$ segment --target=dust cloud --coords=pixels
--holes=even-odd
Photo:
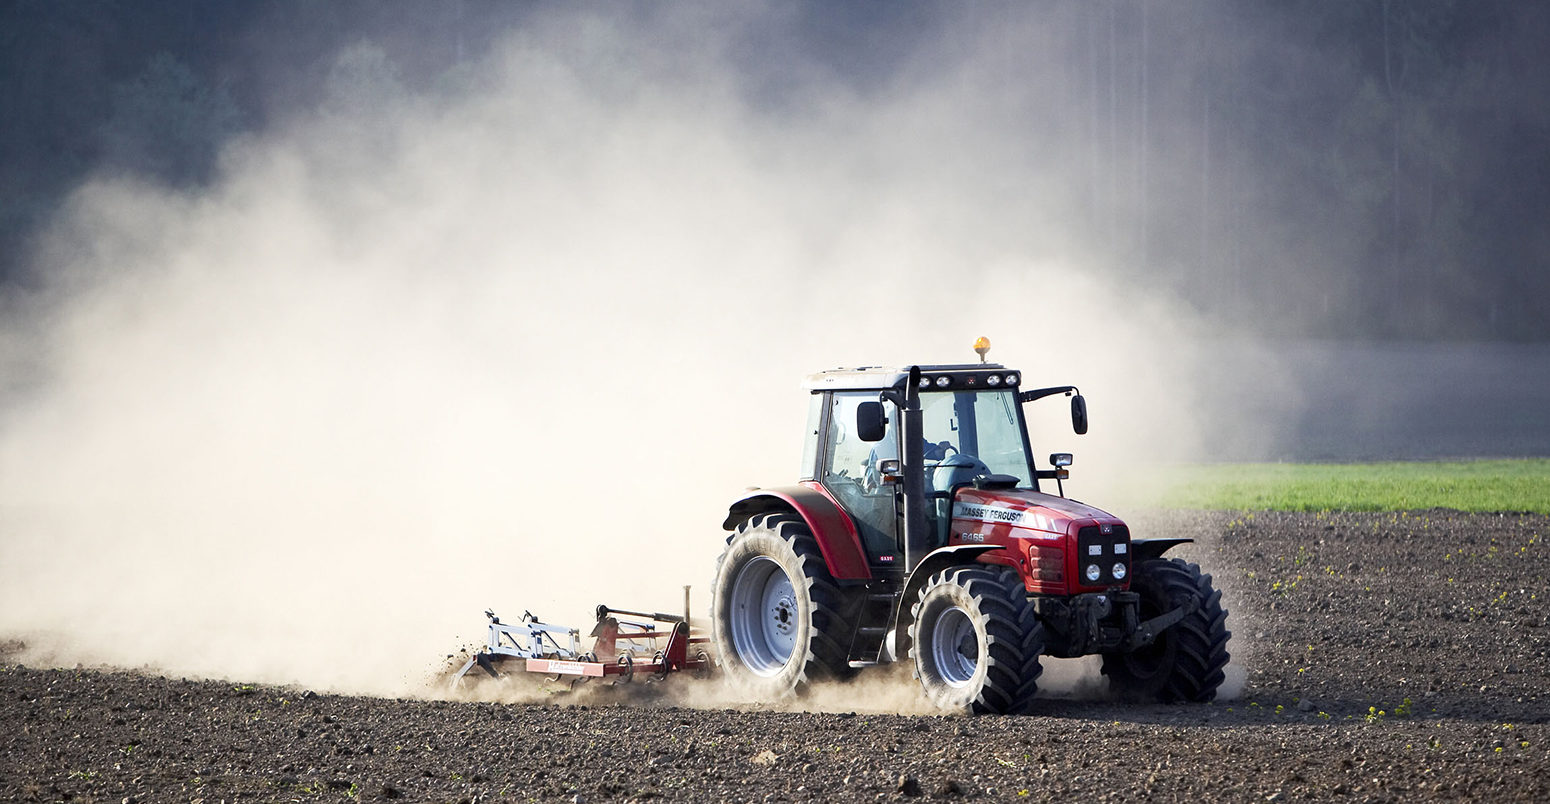
[[[640,706],[679,706],[704,709],[731,708],[782,711],[924,715],[968,714],[966,710],[951,713],[938,707],[925,697],[907,662],[861,668],[854,677],[841,681],[821,681],[805,686],[801,694],[775,700],[754,700],[729,684],[711,683],[683,674],[644,678],[627,682],[572,683],[570,677],[550,677],[511,671],[493,679],[477,671],[457,684],[442,688],[437,694],[465,701],[575,705],[626,704]],[[1065,659],[1044,656],[1038,694],[1041,699],[1088,701],[1113,701],[1114,697],[1101,671],[1102,659],[1096,656]],[[1241,699],[1248,675],[1243,663],[1235,659],[1224,670],[1226,676],[1215,697],[1218,702]]]
[[[947,712],[933,705],[921,692],[919,682],[912,677],[909,665],[898,663],[861,668],[854,677],[841,681],[823,680],[804,686],[801,693],[774,699],[757,699],[713,678],[709,682],[686,672],[660,677],[639,676],[627,682],[614,678],[608,681],[570,683],[569,677],[554,678],[521,673],[507,673],[498,678],[474,675],[444,692],[456,700],[504,703],[538,703],[574,706],[625,704],[636,706],[672,706],[705,709],[731,708],[760,711],[855,713],[920,715],[967,714],[963,712]]]
[[[686,583],[703,612],[727,503],[746,487],[794,480],[805,406],[801,375],[837,365],[970,361],[976,335],[993,339],[991,358],[1025,370],[1031,383],[1080,385],[1092,406],[1093,434],[1075,439],[1058,401],[1036,411],[1036,449],[1078,453],[1070,494],[1102,504],[1105,479],[1146,458],[1186,454],[1197,441],[1183,338],[1204,336],[1187,308],[1165,292],[1103,276],[1081,244],[1065,237],[1058,164],[1029,166],[1038,135],[1005,116],[1007,94],[1037,90],[986,84],[970,27],[929,34],[891,82],[863,91],[796,64],[779,103],[760,96],[784,73],[751,73],[734,48],[780,12],[760,8],[715,19],[738,37],[681,8],[643,21],[559,10],[504,39],[486,58],[426,89],[407,89],[369,42],[343,52],[322,101],[224,149],[216,182],[188,193],[107,174],[81,187],[37,252],[37,295],[8,306],[0,341],[5,379],[0,422],[0,635],[25,641],[34,661],[95,663],[359,693],[410,694],[446,654],[483,638],[482,608],[586,627],[594,604],[676,610]],[[1061,33],[1016,18],[1031,50]]]

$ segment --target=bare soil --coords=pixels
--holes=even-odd
[[[831,693],[821,712],[694,707],[696,682],[686,679],[523,705],[317,695],[301,689],[154,677],[109,669],[35,669],[5,663],[0,680],[0,801],[337,801],[892,800],[906,798],[1065,801],[1195,800],[1276,801],[1550,800],[1550,584],[1550,517],[1429,512],[1401,514],[1171,514],[1136,523],[1135,531],[1192,535],[1200,541],[1179,551],[1212,572],[1230,610],[1237,695],[1208,705],[1124,706],[1091,693],[1094,679],[1052,671],[1041,711],[1028,717],[921,716],[850,711]]]

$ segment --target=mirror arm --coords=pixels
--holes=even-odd
[[[1057,394],[1061,394],[1080,393],[1076,386],[1059,386],[1054,387],[1022,391],[1018,393],[1018,399],[1020,403],[1026,403]]]

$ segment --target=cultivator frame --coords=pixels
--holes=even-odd
[[[543,623],[526,610],[519,624],[503,624],[491,609],[484,612],[490,621],[485,649],[468,659],[450,680],[456,687],[475,666],[494,678],[513,660],[522,660],[516,669],[531,673],[573,678],[573,682],[593,678],[613,678],[616,683],[628,683],[638,674],[659,680],[674,671],[692,670],[701,675],[713,668],[706,646],[711,638],[691,629],[688,611],[688,590],[686,586],[684,615],[618,609],[599,604],[596,609],[597,621],[590,634],[594,638],[592,649],[581,651],[579,629]],[[619,614],[639,620],[620,619]]]

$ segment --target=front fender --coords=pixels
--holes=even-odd
[[[1131,544],[1131,559],[1133,563],[1160,557],[1168,550],[1180,544],[1194,542],[1192,538],[1152,538],[1148,539],[1132,539]]]
[[[831,576],[837,580],[868,580],[872,577],[866,556],[855,524],[839,505],[816,483],[754,490],[732,504],[722,527],[730,531],[751,517],[769,513],[790,512],[802,518],[817,542]]]

